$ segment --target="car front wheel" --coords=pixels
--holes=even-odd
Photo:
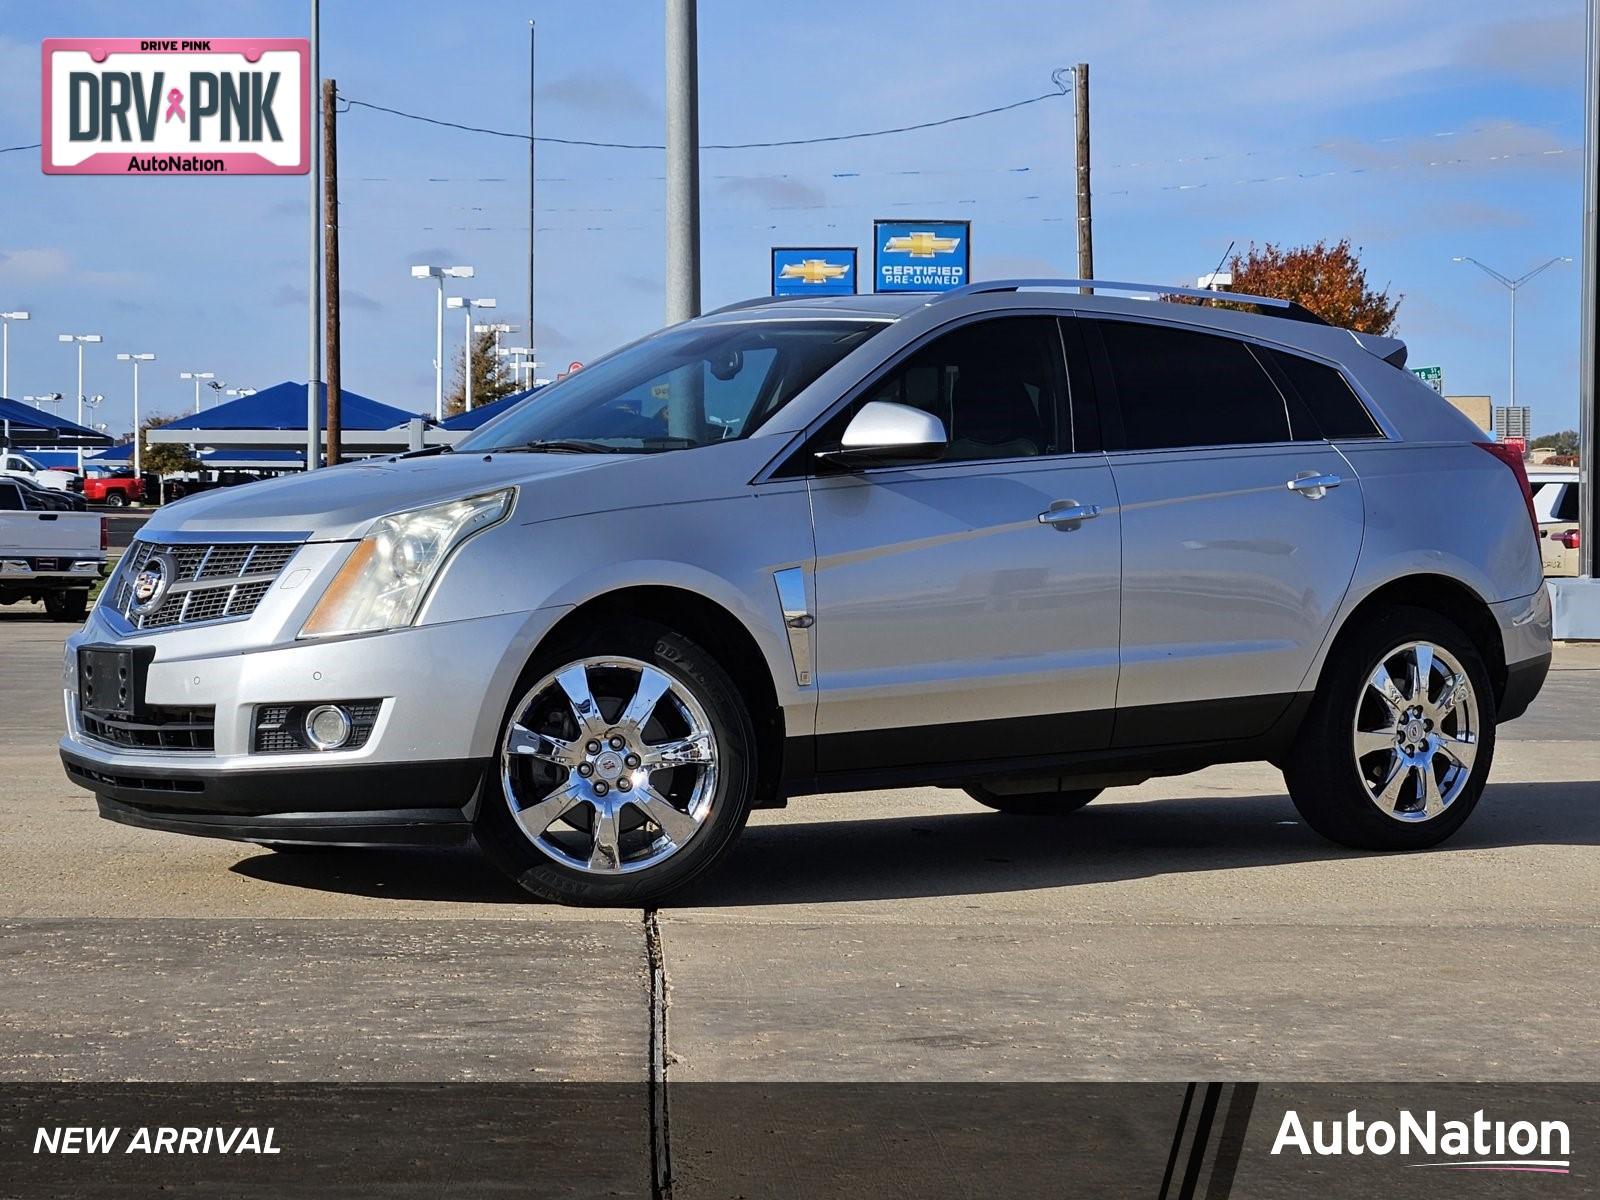
[[[755,738],[747,709],[730,677],[708,651],[667,627],[639,621],[597,630],[555,652],[539,656],[526,673],[505,720],[498,749],[498,778],[480,806],[476,834],[487,853],[521,886],[541,898],[569,904],[650,904],[686,884],[720,861],[746,822],[755,793]]]
[[[1318,691],[1283,770],[1292,800],[1310,826],[1330,840],[1357,848],[1379,850],[1419,849],[1437,844],[1460,828],[1481,796],[1491,767],[1495,738],[1495,699],[1486,667],[1474,644],[1454,623],[1429,610],[1397,607],[1377,615],[1334,645]]]

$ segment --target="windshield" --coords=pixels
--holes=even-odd
[[[636,343],[542,391],[458,444],[457,450],[562,449],[636,453],[695,447],[748,436],[816,378],[877,331],[885,323],[831,320],[796,321],[675,328]]]

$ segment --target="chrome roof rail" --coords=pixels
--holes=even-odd
[[[1162,284],[1075,279],[1024,278],[978,282],[937,294],[929,303],[935,303],[954,297],[1030,289],[1053,289],[1070,290],[1088,288],[1098,291],[1143,294],[1155,299],[1168,295],[1257,306],[1267,315],[1325,325],[1330,323],[1296,302],[1273,297]]]

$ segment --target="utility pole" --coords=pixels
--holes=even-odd
[[[323,192],[325,279],[326,283],[327,463],[334,466],[340,463],[342,449],[340,299],[339,253],[339,210],[337,172],[336,105],[337,85],[334,79],[322,80],[324,188]]]
[[[1074,72],[1074,94],[1076,121],[1077,238],[1079,279],[1090,279],[1094,277],[1092,233],[1090,146],[1089,67],[1087,63],[1078,63]],[[1083,294],[1092,294],[1092,288],[1083,288]]]
[[[308,318],[309,328],[305,470],[312,471],[319,465],[321,410],[320,382],[321,370],[321,296],[322,202],[319,158],[316,143],[318,129],[317,110],[319,98],[316,82],[321,79],[319,51],[320,15],[319,0],[310,0],[309,76],[308,97],[311,108],[306,128],[312,144],[308,148],[310,162],[309,183],[310,241],[308,261]]]
[[[536,22],[530,21],[528,25],[528,346],[533,346],[533,234],[534,224],[533,187],[533,151],[536,146],[533,137],[533,91],[534,85],[533,62],[534,34],[539,31]],[[496,334],[496,347],[499,343],[499,334]]]
[[[666,320],[670,325],[699,316],[701,303],[700,254],[697,36],[697,0],[665,0],[666,87]],[[535,342],[530,328],[529,346]]]

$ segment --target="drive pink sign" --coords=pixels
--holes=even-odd
[[[42,42],[43,171],[54,174],[206,175],[243,174],[306,174],[310,167],[309,43],[304,39],[168,39],[64,38]]]

